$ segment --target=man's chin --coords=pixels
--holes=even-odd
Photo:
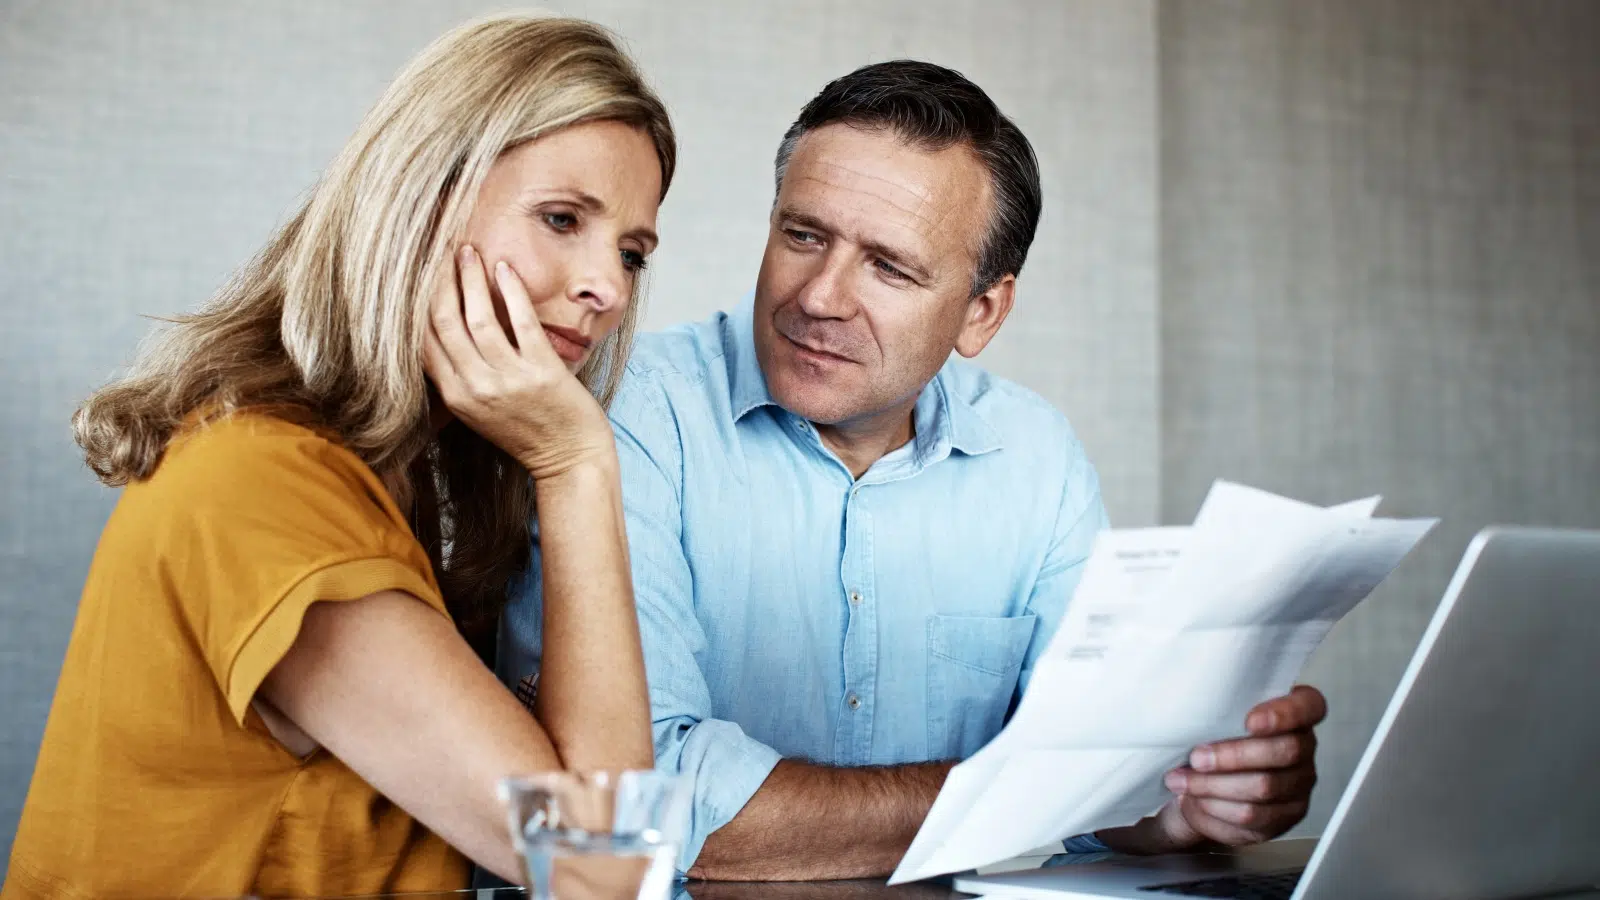
[[[829,388],[826,384],[808,384],[803,386],[772,385],[772,395],[775,402],[790,413],[815,424],[825,426],[833,425],[852,418],[847,404],[839,402],[841,391]]]

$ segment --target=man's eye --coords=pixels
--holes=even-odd
[[[576,224],[576,217],[568,213],[544,213],[543,217],[546,223],[553,229],[559,232],[565,232],[571,230]]]
[[[820,241],[815,234],[805,231],[797,229],[785,229],[785,232],[790,238],[798,243],[816,243]]]
[[[909,278],[906,274],[891,264],[881,259],[875,261],[875,266],[884,274],[893,279],[902,280]]]

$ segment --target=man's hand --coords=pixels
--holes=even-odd
[[[1316,739],[1312,729],[1326,717],[1326,700],[1319,690],[1302,684],[1287,695],[1259,704],[1246,716],[1247,737],[1200,746],[1191,751],[1189,763],[1168,773],[1165,785],[1178,796],[1155,815],[1129,827],[1101,832],[1099,836],[1113,850],[1140,853],[1166,853],[1198,848],[1210,843],[1238,847],[1279,837],[1305,817],[1316,778],[1314,759]]]

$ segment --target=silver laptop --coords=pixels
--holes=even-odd
[[[1504,900],[1587,890],[1600,884],[1600,532],[1492,527],[1473,539],[1320,840],[1284,840],[1228,853],[1199,853],[1146,858],[1120,857],[989,876],[957,876],[957,890],[1013,898],[1135,898],[1147,900],[1184,896],[1309,900],[1448,898],[1455,900]]]

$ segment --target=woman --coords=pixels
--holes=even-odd
[[[493,783],[511,772],[651,766],[648,702],[628,574],[615,450],[601,404],[619,380],[634,321],[633,298],[674,164],[675,142],[665,109],[602,30],[570,19],[503,17],[470,24],[440,39],[398,76],[295,217],[203,312],[183,319],[121,380],[89,398],[74,421],[90,467],[109,485],[126,485],[92,565],[3,890],[4,898],[189,895],[325,896],[464,888],[469,859],[509,879],[518,872]],[[544,565],[546,651],[533,717],[495,679],[472,648],[490,639],[508,579],[527,562],[535,506]]]

